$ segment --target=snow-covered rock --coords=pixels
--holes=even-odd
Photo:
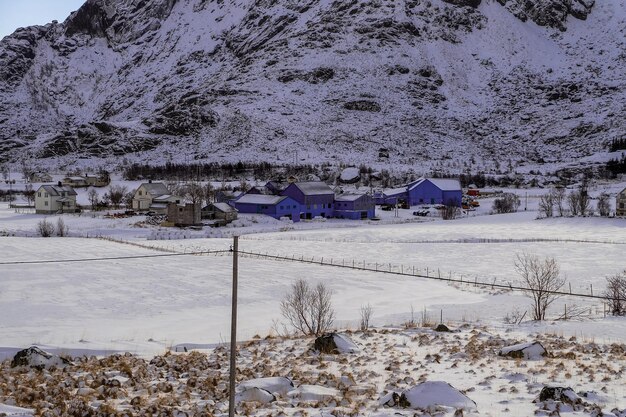
[[[399,403],[408,407],[416,409],[427,409],[438,406],[451,407],[457,409],[461,409],[472,410],[476,409],[476,403],[448,383],[443,381],[426,381],[418,385],[403,392]]]
[[[548,354],[546,350],[541,343],[537,342],[530,342],[528,343],[523,343],[505,347],[498,352],[499,356],[506,356],[514,358],[526,359],[531,360],[537,360],[542,358]]]
[[[13,367],[24,366],[40,369],[54,367],[63,367],[71,364],[70,360],[48,353],[37,347],[33,346],[31,347],[17,352],[12,361],[11,366]]]
[[[360,172],[359,168],[355,167],[349,167],[347,168],[346,168],[341,172],[340,177],[341,182],[350,184],[358,182],[360,179]]]
[[[359,352],[359,348],[346,334],[333,333],[329,333],[316,338],[314,345],[314,349],[322,353],[354,353]]]
[[[238,386],[238,390],[243,391],[253,388],[258,388],[269,392],[273,394],[285,395],[294,389],[294,385],[290,378],[284,377],[265,377],[263,378],[257,378],[241,382]]]
[[[542,389],[539,395],[539,401],[546,401],[550,400],[557,401],[573,405],[574,404],[579,404],[582,402],[582,398],[576,394],[576,392],[572,388],[566,387],[546,386],[542,388]]]

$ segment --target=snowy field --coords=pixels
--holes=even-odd
[[[470,217],[448,222],[439,221],[399,224],[370,224],[350,228],[347,221],[332,229],[333,222],[305,223],[318,229],[242,235],[240,250],[294,258],[294,263],[244,256],[240,262],[240,339],[271,333],[274,321],[280,319],[279,301],[297,277],[326,283],[333,291],[339,327],[356,327],[361,304],[373,305],[375,325],[401,324],[413,315],[425,314],[451,322],[475,321],[503,328],[506,316],[528,309],[529,301],[523,294],[475,287],[471,282],[519,283],[513,265],[516,254],[523,252],[556,257],[573,293],[601,293],[606,278],[625,269],[626,223],[621,219],[591,218],[561,218],[536,220],[536,212],[529,211],[508,215]],[[5,313],[2,322],[2,346],[6,347],[6,355],[32,343],[69,350],[128,350],[147,355],[178,345],[213,345],[228,339],[231,273],[230,254],[205,256],[186,256],[51,264],[1,265],[3,281],[0,297]],[[200,239],[177,231],[179,239],[153,240],[157,227],[136,226],[137,217],[122,219],[93,218],[88,214],[63,217],[72,235],[107,231],[107,239],[11,237],[0,237],[0,258],[1,262],[105,257],[226,250],[232,245],[232,238]],[[522,324],[521,331],[539,330],[609,341],[626,341],[626,326],[623,321],[604,317],[602,302],[563,297],[555,303],[551,317],[558,317],[565,307],[589,309],[586,320]],[[6,234],[33,229],[43,216],[15,213],[4,206],[0,212],[1,226]],[[471,284],[453,285],[441,281],[318,265],[320,261],[383,270],[463,279]],[[300,263],[297,259],[313,260],[317,263]],[[245,232],[246,226],[232,232]]]
[[[261,256],[242,255],[239,262],[239,311],[238,338],[242,341],[274,334],[281,326],[279,302],[297,277],[324,283],[332,289],[338,329],[358,329],[359,308],[368,303],[374,308],[372,323],[381,333],[356,339],[364,353],[353,358],[317,359],[304,352],[312,340],[244,343],[242,378],[281,375],[293,377],[299,388],[270,406],[240,405],[240,412],[259,417],[276,412],[289,416],[303,415],[338,416],[361,410],[359,415],[385,417],[394,415],[395,410],[380,406],[378,398],[391,390],[403,390],[424,380],[447,380],[476,402],[477,409],[465,409],[465,415],[510,416],[548,415],[553,404],[532,404],[545,383],[559,383],[589,394],[604,410],[618,409],[603,416],[621,416],[626,404],[624,357],[607,344],[617,342],[622,352],[626,337],[626,319],[605,317],[602,301],[565,297],[556,301],[543,324],[524,319],[518,326],[506,321],[529,308],[529,299],[521,293],[474,285],[474,282],[519,283],[512,264],[517,253],[525,252],[555,257],[574,292],[599,294],[604,288],[605,277],[623,271],[625,265],[626,220],[609,218],[558,218],[538,220],[532,203],[528,211],[505,215],[487,215],[486,203],[481,211],[453,221],[413,219],[409,211],[386,213],[380,222],[304,222],[292,227],[256,216],[244,216],[238,227],[225,228],[222,237],[240,233],[240,251],[287,257],[291,260],[268,260]],[[146,386],[177,380],[176,394],[189,389],[173,362],[202,359],[175,355],[153,365],[142,361],[169,351],[204,350],[218,363],[224,360],[223,344],[229,339],[232,266],[231,237],[204,238],[206,232],[188,232],[147,225],[143,216],[113,219],[97,215],[63,215],[63,219],[70,228],[70,238],[33,238],[36,225],[45,216],[18,213],[0,206],[0,303],[3,313],[0,322],[0,359],[10,359],[18,350],[34,344],[57,354],[98,355],[129,351],[140,356],[136,359],[113,358],[95,365],[91,359],[74,371],[78,380],[98,368],[126,384],[128,375],[118,370],[126,366],[145,373],[143,379],[122,387],[106,404],[124,410],[131,396],[140,396],[148,403],[163,401],[163,395]],[[495,347],[539,339],[558,356],[528,363],[492,358]],[[179,408],[200,416],[204,409],[223,416],[228,403],[218,389],[208,402],[197,392]],[[409,321],[437,323],[441,317],[450,326],[462,332],[439,337],[428,330],[385,332],[389,325],[400,329]],[[352,266],[465,280],[466,284],[341,267]],[[93,390],[83,389],[83,398],[97,409],[103,404]],[[583,311],[583,316],[574,320],[555,320],[568,305],[568,311]],[[0,412],[16,412],[7,405],[28,405],[29,401],[2,400]],[[591,408],[563,409],[563,415],[591,415]],[[25,374],[14,375],[8,368],[3,374],[9,378],[24,378],[23,384],[36,383]],[[340,384],[348,374],[355,380],[351,388]],[[209,374],[225,378],[226,365]],[[88,258],[108,258],[83,262],[51,262]],[[191,255],[203,251],[227,251],[216,254]],[[256,359],[265,351],[263,366]],[[58,216],[46,217],[54,224]]]

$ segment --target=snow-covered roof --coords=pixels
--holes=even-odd
[[[407,192],[407,188],[406,187],[402,187],[400,188],[390,189],[383,192],[383,195],[387,197],[391,197],[399,195]]]
[[[147,192],[153,196],[158,196],[163,195],[170,194],[169,190],[167,188],[163,183],[157,182],[155,183],[144,183],[141,185]]]
[[[326,183],[319,181],[312,181],[310,182],[301,182],[293,183],[293,185],[300,189],[301,192],[305,195],[334,195],[333,191]]]
[[[73,196],[77,195],[76,191],[70,186],[64,185],[60,186],[56,185],[42,185],[41,188],[43,188],[49,195],[54,196],[58,196],[62,195],[63,192],[67,193],[67,195]]]
[[[436,186],[443,191],[461,191],[461,186],[459,180],[455,179],[442,179],[428,178],[428,180]]]
[[[278,196],[258,194],[245,194],[236,201],[236,204],[254,204],[275,205],[287,198],[286,196]]]
[[[213,203],[212,206],[216,209],[220,211],[225,213],[232,212],[236,212],[237,210],[233,207],[226,203]]]
[[[335,201],[355,201],[364,196],[366,196],[366,194],[355,194],[345,193],[343,194],[338,195],[335,197]]]
[[[159,195],[154,197],[153,200],[155,202],[167,202],[172,201],[178,198],[179,199],[181,198],[170,194],[162,194],[164,195]]]

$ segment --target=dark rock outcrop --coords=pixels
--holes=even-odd
[[[18,367],[22,366],[39,369],[49,368],[53,366],[62,366],[71,365],[71,361],[65,358],[53,355],[37,347],[33,346],[31,347],[17,352],[11,363],[11,367]]]
[[[366,100],[359,100],[355,101],[346,102],[343,107],[348,110],[362,111],[375,112],[381,112],[381,107],[377,102]]]

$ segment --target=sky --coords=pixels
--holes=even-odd
[[[0,0],[0,39],[14,32],[18,27],[22,27],[34,25],[43,25],[54,20],[61,22],[65,20],[71,12],[76,10],[87,0]]]

